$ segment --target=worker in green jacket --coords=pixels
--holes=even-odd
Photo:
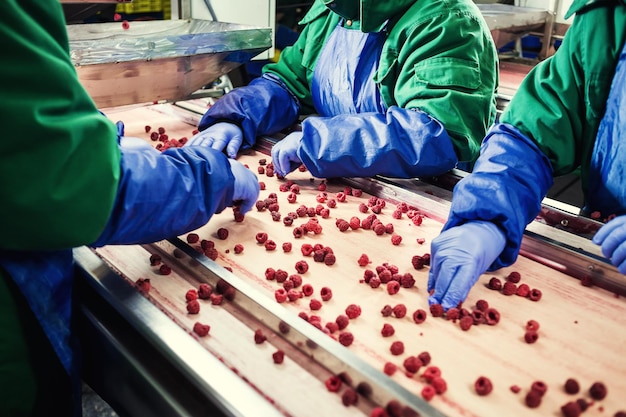
[[[241,201],[241,212],[251,209],[258,197],[259,187],[256,175],[239,163],[208,147],[194,146],[158,152],[141,139],[120,137],[116,125],[100,113],[80,83],[69,55],[69,45],[61,5],[58,0],[2,0],[0,4],[0,56],[4,64],[0,70],[0,123],[2,127],[0,164],[0,416],[78,416],[81,412],[80,371],[72,325],[73,247],[88,244],[92,245],[145,243],[176,236],[205,225],[212,214]]]
[[[497,124],[491,130],[485,139],[473,172],[458,183],[455,189],[449,218],[441,234],[432,243],[432,257],[428,288],[433,291],[429,301],[447,308],[454,307],[466,298],[471,288],[482,273],[511,265],[518,256],[524,229],[539,213],[541,203],[553,181],[552,177],[570,173],[579,168],[586,203],[581,212],[609,220],[594,237],[593,241],[602,246],[602,252],[622,273],[626,274],[626,82],[626,6],[624,0],[608,0],[600,1],[576,0],[566,16],[577,15],[555,55],[537,65],[527,76]]]
[[[478,155],[480,141],[495,118],[495,92],[497,85],[497,53],[491,35],[478,9],[471,0],[402,0],[386,1],[364,0],[317,0],[301,22],[303,27],[297,42],[283,51],[278,62],[264,66],[263,76],[226,94],[207,111],[199,125],[200,132],[189,143],[204,143],[235,157],[238,151],[253,146],[257,136],[277,133],[293,125],[303,116],[309,116],[302,122],[301,129],[291,133],[272,148],[272,160],[277,173],[284,176],[303,163],[313,175],[320,177],[359,177],[381,175],[403,178],[438,175],[458,166],[469,167]]]

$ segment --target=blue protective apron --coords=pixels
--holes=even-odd
[[[587,206],[584,211],[588,213],[595,211],[599,211],[604,219],[611,214],[617,215],[626,214],[626,43],[621,53],[616,69],[606,107],[606,112],[599,126],[591,160],[589,178],[589,187],[587,195]]]
[[[386,35],[384,31],[373,33],[363,33],[363,31],[343,28],[341,21],[328,39],[320,54],[313,76],[311,92],[314,105],[319,115],[325,117],[330,117],[342,114],[355,114],[369,112],[384,113],[386,109],[377,86],[372,79],[377,69]]]

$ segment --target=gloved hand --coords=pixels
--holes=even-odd
[[[592,242],[601,246],[602,253],[607,258],[611,260],[612,264],[616,266],[621,274],[626,274],[626,214],[613,219],[599,229],[593,238]]]
[[[441,304],[445,310],[456,306],[461,302],[465,300],[470,290],[481,274],[485,272],[496,259],[504,249],[506,241],[504,234],[495,224],[487,221],[471,221],[444,231],[438,237],[433,240],[431,247],[431,265],[429,273],[428,288],[429,292],[434,289],[434,293],[429,296],[429,304]]]
[[[244,214],[250,210],[255,204],[258,199],[260,188],[258,180],[255,174],[238,161],[231,159],[229,159],[231,170],[235,178],[233,197],[235,204],[239,206],[239,210],[241,214]]]
[[[226,151],[227,157],[235,159],[243,141],[243,134],[241,128],[233,123],[225,122],[219,122],[211,126],[195,135],[187,142],[186,146],[192,146],[196,145],[209,147],[219,151]]]
[[[302,163],[302,162],[297,153],[301,144],[303,133],[300,131],[296,131],[291,133],[273,146],[271,152],[272,162],[274,166],[274,170],[278,175],[285,176],[299,167]]]

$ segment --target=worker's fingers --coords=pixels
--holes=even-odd
[[[593,239],[594,243],[601,245],[601,249],[604,256],[612,260],[614,265],[620,265],[623,261],[625,256],[624,252],[626,249],[617,249],[626,244],[626,216],[621,216],[612,220],[600,228]]]
[[[194,146],[196,145],[201,146],[212,147],[214,140],[213,136],[205,130],[205,131],[200,132],[195,135],[191,137],[186,146]]]
[[[242,144],[243,139],[241,135],[236,135],[229,141],[226,147],[226,152],[228,157],[234,159],[237,157],[237,154]]]

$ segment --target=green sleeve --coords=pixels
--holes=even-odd
[[[115,199],[120,173],[120,157],[115,126],[98,112],[93,102],[81,85],[69,56],[69,48],[62,10],[58,0],[3,0],[0,4],[0,30],[2,62],[11,64],[0,66],[0,116],[3,128],[0,158],[0,225],[2,232],[1,249],[53,249],[71,247],[92,242],[100,235],[107,221]]]
[[[488,29],[472,5],[460,1],[453,6],[446,2],[419,2],[396,23],[384,48],[381,67],[389,70],[377,74],[377,81],[381,83],[381,93],[387,104],[407,108],[420,109],[441,122],[452,139],[460,161],[470,161],[477,158],[481,140],[496,117],[495,96],[498,79],[497,52]]]
[[[500,119],[501,122],[511,124],[536,142],[540,149],[550,158],[554,176],[570,173],[582,165],[584,183],[599,124],[604,114],[606,103],[618,57],[624,44],[626,21],[624,7],[613,8],[604,7],[592,9],[577,15],[561,46],[555,54],[536,66],[525,79]]]

